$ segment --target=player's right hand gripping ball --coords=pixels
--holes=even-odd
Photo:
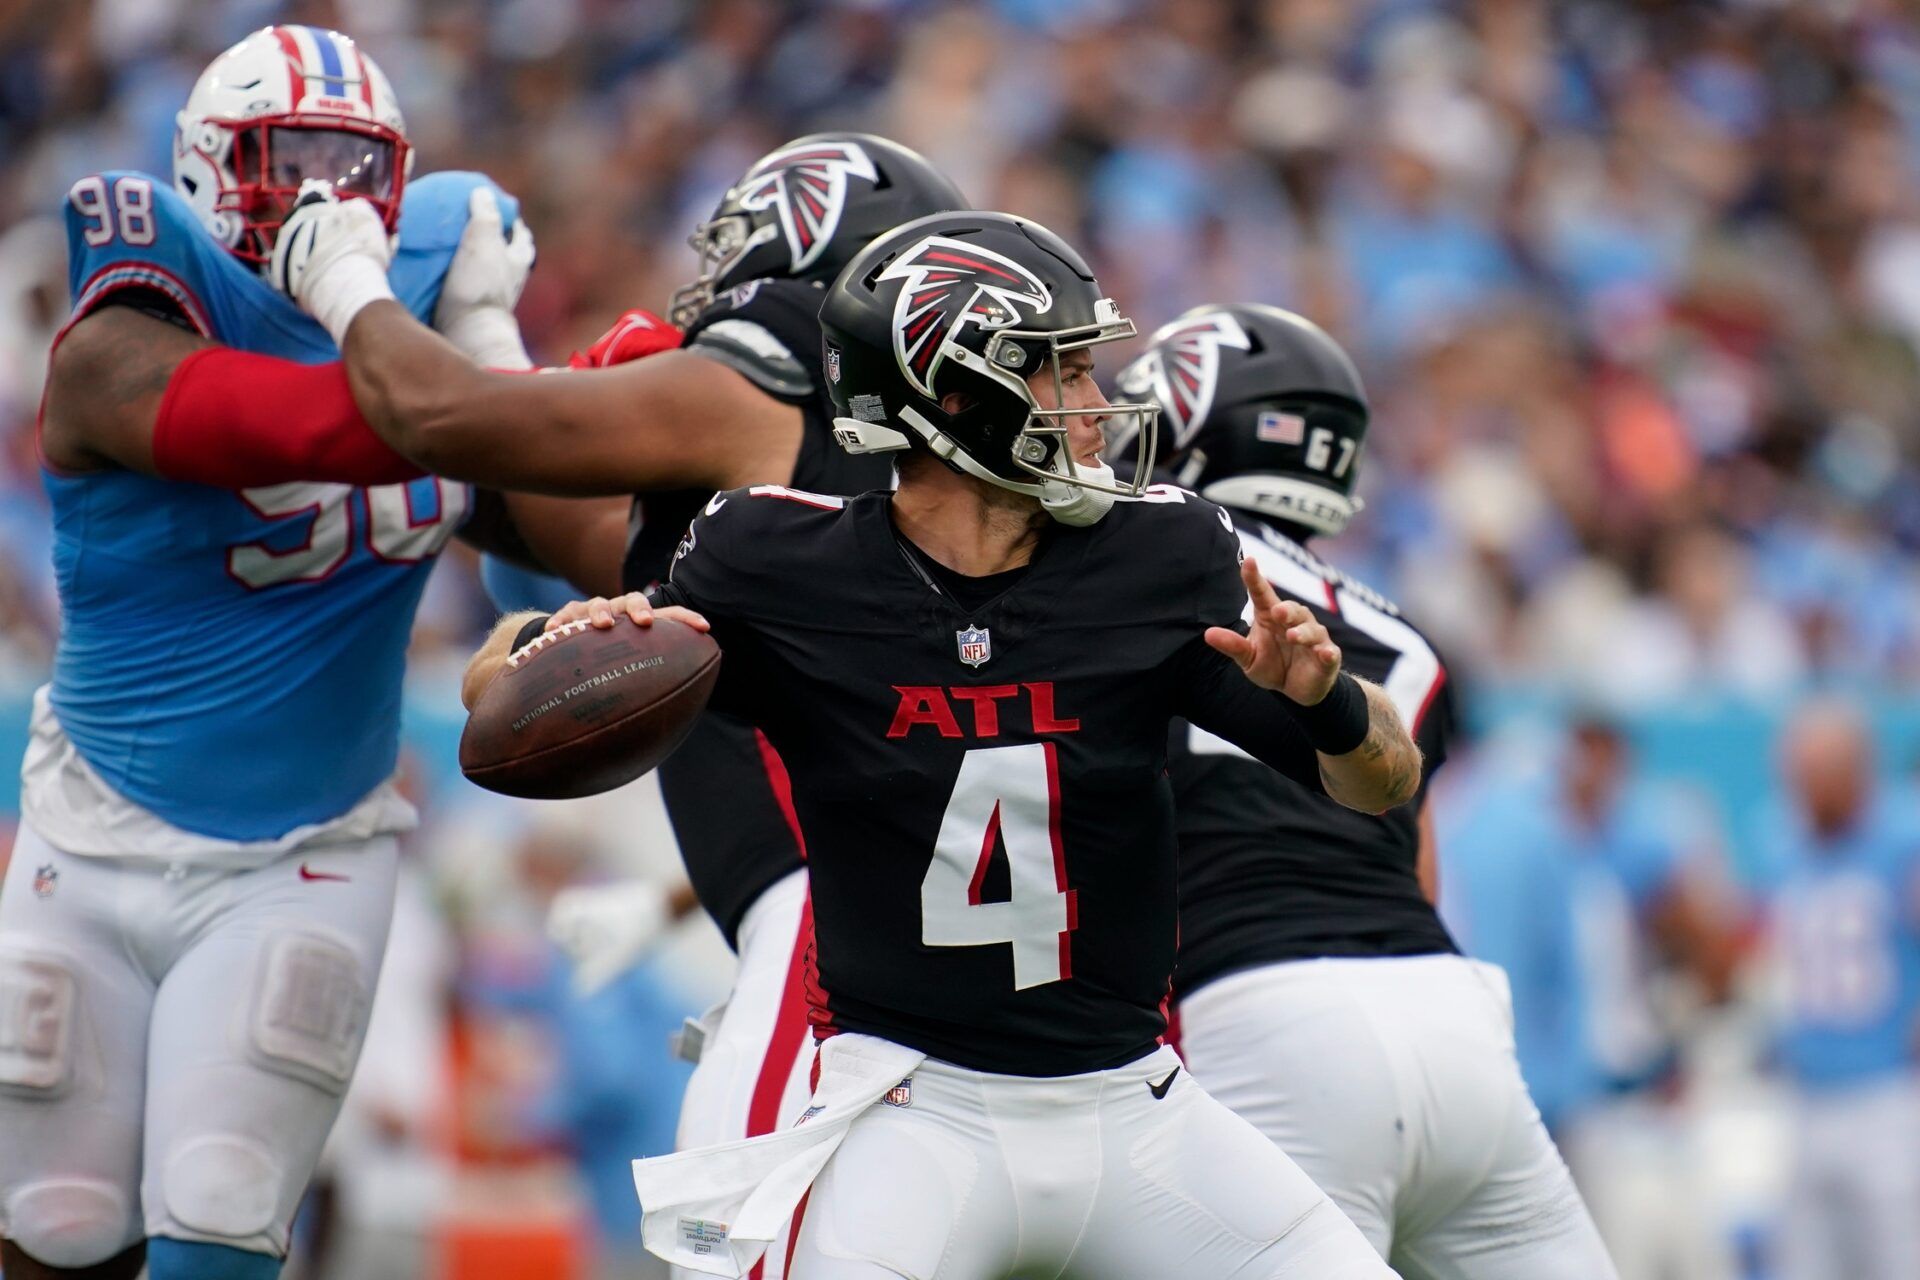
[[[547,800],[598,794],[624,784],[654,768],[680,744],[705,706],[719,674],[721,651],[711,638],[679,622],[658,617],[645,628],[618,614],[612,628],[596,629],[584,620],[550,630],[514,653],[473,705],[460,745],[460,764],[466,776],[480,786],[506,795]]]

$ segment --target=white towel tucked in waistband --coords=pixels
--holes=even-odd
[[[821,1042],[818,1084],[802,1123],[784,1131],[633,1162],[634,1183],[643,1207],[642,1242],[651,1253],[673,1264],[703,1274],[740,1278],[759,1260],[844,1137],[853,1120],[914,1072],[924,1054],[876,1037],[843,1033]]]

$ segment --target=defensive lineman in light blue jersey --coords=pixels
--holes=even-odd
[[[64,621],[52,684],[40,695],[23,775],[23,822],[0,904],[0,1262],[9,1280],[75,1276],[132,1279],[145,1260],[153,1280],[264,1280],[278,1274],[291,1220],[356,1061],[391,915],[397,837],[415,818],[393,783],[405,649],[426,573],[473,503],[467,486],[416,474],[367,447],[328,333],[261,278],[279,221],[314,181],[371,199],[400,238],[391,283],[408,307],[481,359],[524,363],[524,355],[461,341],[479,331],[448,271],[478,175],[437,175],[406,187],[410,159],[399,109],[381,71],[345,36],[302,26],[259,31],[213,62],[179,116],[174,188],[140,173],[102,173],[76,183],[66,205],[75,316],[54,354],[42,435]],[[227,395],[239,421],[249,388],[288,407],[248,436],[227,422],[171,422]],[[196,359],[233,359],[213,385],[186,381]],[[328,389],[334,415],[301,421],[311,388]],[[353,483],[391,468],[394,483]]]
[[[1916,1044],[1920,1044],[1920,810],[1911,794],[1877,786],[1870,738],[1857,713],[1839,704],[1814,704],[1794,719],[1785,738],[1785,764],[1793,802],[1768,815],[1765,833],[1771,879],[1771,925],[1788,1004],[1779,1044],[1781,1062],[1797,1092],[1796,1153],[1780,1260],[1782,1280],[1865,1280],[1920,1275],[1920,1078],[1915,1069]]]
[[[68,475],[49,467],[45,474],[55,525],[54,555],[65,619],[50,692],[51,710],[81,758],[119,795],[185,831],[229,841],[280,843],[289,831],[339,817],[386,779],[394,767],[406,636],[431,563],[469,510],[468,487],[433,477],[376,487],[294,482],[241,493],[118,470]],[[244,350],[311,363],[338,359],[332,342],[319,326],[208,235],[183,198],[139,174],[108,173],[81,181],[67,207],[74,314],[85,316],[113,289],[156,288],[177,302],[207,336]],[[139,247],[116,235],[93,244],[84,205],[96,191],[104,200],[142,200],[152,237]],[[428,321],[446,253],[403,257],[402,296]],[[400,224],[402,237],[446,203],[443,185],[427,179],[413,188]],[[127,644],[127,604],[139,603],[143,628],[180,638],[175,645]],[[237,661],[234,640],[271,633],[258,661]],[[456,181],[456,207],[464,213],[467,191],[454,175]],[[422,196],[431,208],[412,216]]]

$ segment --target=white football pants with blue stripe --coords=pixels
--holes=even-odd
[[[398,845],[392,834],[346,843],[303,846],[262,865],[235,870],[129,857],[82,856],[55,848],[29,825],[21,826],[0,896],[0,1232],[37,1261],[67,1269],[101,1263],[146,1236],[162,1236],[284,1256],[292,1220],[357,1061],[391,920]]]

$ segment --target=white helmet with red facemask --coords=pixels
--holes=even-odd
[[[274,237],[306,180],[330,182],[342,195],[366,198],[382,216],[390,233],[397,225],[402,190],[413,163],[402,115],[385,74],[347,36],[323,28],[281,24],[256,31],[215,59],[197,81],[176,121],[174,183],[215,239],[246,261],[263,265],[271,255]]]

